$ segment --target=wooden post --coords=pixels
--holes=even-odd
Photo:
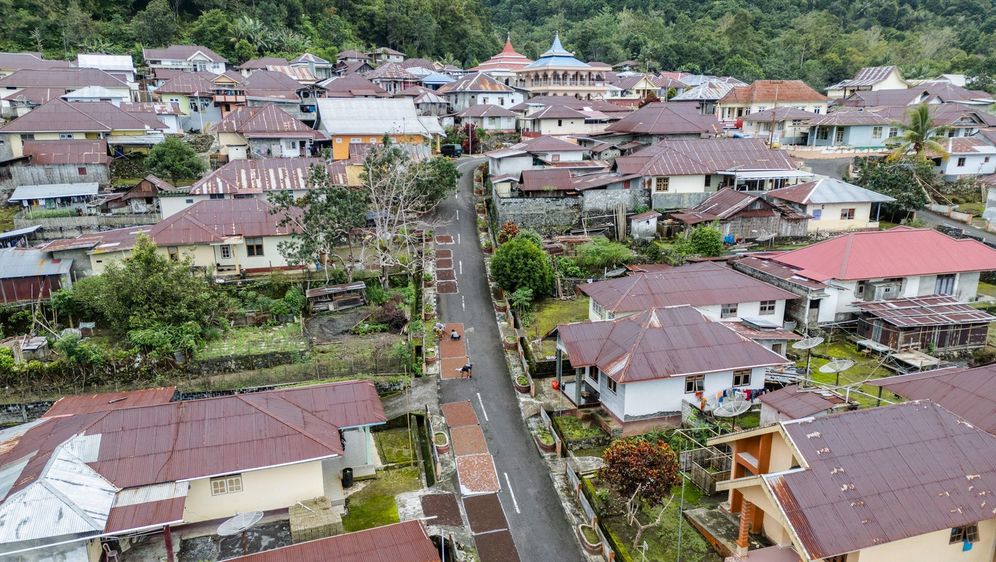
[[[175,562],[173,547],[172,535],[170,526],[164,526],[164,541],[166,552],[166,556],[167,562]]]

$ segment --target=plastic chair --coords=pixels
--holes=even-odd
[[[111,548],[108,543],[102,543],[102,549],[104,554],[104,558],[105,562],[120,562],[119,553]]]

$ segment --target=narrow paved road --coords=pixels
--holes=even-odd
[[[996,244],[996,235],[974,226],[958,221],[956,221],[945,216],[924,209],[917,211],[916,216],[931,227],[942,225],[961,229],[970,234],[981,237],[987,242],[991,244]]]
[[[440,219],[447,221],[447,232],[460,242],[444,248],[453,248],[454,270],[457,276],[458,293],[440,295],[441,319],[446,322],[460,322],[464,324],[469,357],[474,366],[472,379],[440,381],[440,403],[471,400],[495,461],[502,488],[500,497],[518,553],[522,561],[579,561],[583,560],[548,471],[523,423],[505,360],[485,272],[483,254],[478,243],[473,194],[473,169],[483,161],[478,158],[459,162],[458,167],[462,174],[457,197],[448,199],[440,205]]]

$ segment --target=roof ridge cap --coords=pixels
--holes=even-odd
[[[238,399],[259,412],[292,429],[325,448],[331,448],[328,444],[302,427],[299,427],[267,410],[251,402],[248,398],[253,397],[257,394],[266,394],[264,393],[250,393],[246,394],[239,394],[233,395]],[[306,415],[309,415],[325,423],[339,431],[339,426],[320,418],[316,415],[308,411],[302,406],[283,397],[277,394],[270,394],[269,397],[280,400],[296,408]],[[344,451],[344,447],[340,444],[340,449]],[[342,453],[335,453],[338,456]]]

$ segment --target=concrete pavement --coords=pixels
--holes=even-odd
[[[980,237],[987,242],[991,244],[996,244],[996,235],[974,226],[958,221],[949,218],[925,209],[916,212],[917,217],[931,227],[942,225],[962,229],[965,233]]]
[[[442,322],[461,322],[465,327],[464,339],[474,374],[472,379],[440,380],[440,403],[468,400],[473,404],[495,463],[502,488],[499,494],[519,556],[524,561],[580,561],[584,560],[551,479],[548,467],[539,454],[523,422],[504,356],[485,270],[483,254],[478,243],[473,192],[473,170],[484,160],[476,158],[458,162],[460,175],[458,195],[440,203],[438,215],[447,226],[439,230],[458,238],[459,242],[445,247],[453,250],[454,270],[457,274],[458,293],[439,295]]]

